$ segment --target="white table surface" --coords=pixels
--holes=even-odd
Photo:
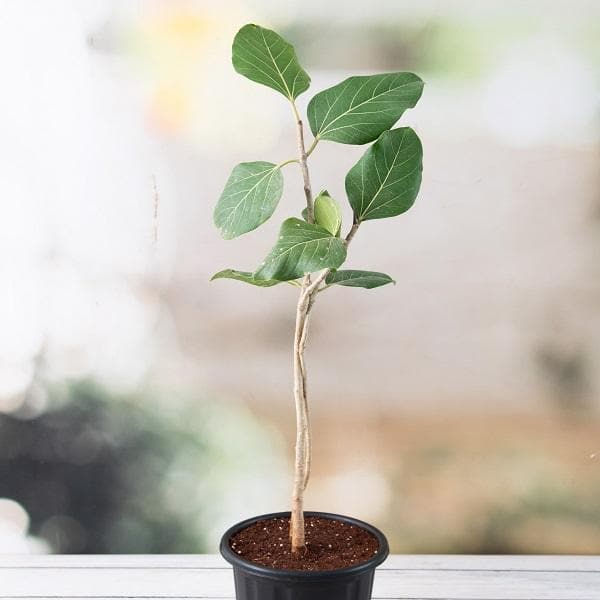
[[[219,555],[96,555],[0,556],[0,596],[1,600],[21,598],[94,598],[98,599],[143,598],[195,598],[205,600],[234,599],[232,571]],[[454,555],[396,555],[390,557],[377,571],[373,599],[432,600],[600,600],[600,556],[476,556]]]

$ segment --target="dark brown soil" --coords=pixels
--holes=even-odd
[[[358,565],[365,562],[379,552],[379,542],[372,534],[360,528],[335,520],[312,516],[307,516],[305,520],[306,540],[306,549],[301,553],[292,553],[289,535],[289,518],[278,518],[259,521],[235,534],[230,541],[231,549],[241,557],[256,564],[277,569],[286,570],[321,571],[338,569]]]

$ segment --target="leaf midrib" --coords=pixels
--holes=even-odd
[[[392,202],[393,202],[395,198],[390,198],[390,199],[376,207],[371,213],[366,213],[362,216],[367,216],[370,214],[376,213],[388,205]],[[409,177],[417,171],[420,165],[416,165],[411,171],[398,180],[396,181],[401,181]]]
[[[287,92],[288,98],[293,101],[293,96],[289,89],[289,88],[283,74],[280,70],[278,65],[275,60],[268,44],[265,37],[264,31],[265,30],[261,29],[261,34],[263,41],[271,59],[272,60],[276,70],[280,77]],[[286,49],[284,45],[284,49],[279,56],[284,53]],[[292,54],[292,61],[293,59],[293,52]]]
[[[296,243],[291,246],[272,258],[269,262],[270,264],[284,256],[299,246],[304,245],[305,248],[308,244],[319,243],[325,240],[334,240],[338,239],[328,234],[321,237],[306,241]],[[258,272],[260,272],[261,268]]]
[[[360,219],[361,219],[368,214],[369,209],[379,194],[382,190],[395,165],[396,160],[402,148],[403,143],[406,136],[407,131],[405,130],[399,144],[398,148],[385,177],[383,182],[380,181],[380,185],[378,189],[365,209],[361,211]],[[385,150],[382,148],[383,155],[385,159]],[[374,157],[374,164],[376,164],[376,157]]]
[[[339,279],[335,283],[341,282],[354,281],[352,282],[361,281],[366,281],[370,279],[385,280],[389,280],[389,278],[382,275],[369,274],[367,275],[341,275]]]

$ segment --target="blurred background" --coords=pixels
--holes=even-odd
[[[320,1],[233,0],[228,2],[168,0],[1,1],[0,194],[0,552],[133,553],[214,552],[223,528],[242,518],[289,507],[294,426],[291,349],[296,292],[290,285],[263,290],[232,281],[207,282],[212,273],[227,267],[253,271],[274,242],[280,221],[301,211],[303,199],[300,174],[288,166],[284,196],[274,218],[261,230],[225,243],[212,224],[212,210],[234,163],[256,160],[278,162],[295,155],[295,131],[289,107],[281,95],[236,75],[229,61],[234,31],[248,21],[277,29],[294,44],[314,83],[298,102],[303,109],[314,93],[353,74],[412,69],[427,82],[422,101],[401,120],[418,131],[425,149],[424,182],[416,206],[400,218],[368,222],[353,242],[347,266],[389,272],[398,284],[374,290],[331,288],[315,305],[307,354],[314,433],[314,474],[307,495],[307,508],[340,512],[367,519],[387,531],[394,552],[455,553],[600,553],[600,3],[586,0]],[[344,204],[344,175],[366,149],[323,142],[311,157],[314,189],[326,188]]]

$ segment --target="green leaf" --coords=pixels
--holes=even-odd
[[[252,273],[250,272],[239,271],[231,269],[225,269],[213,275],[210,280],[211,281],[218,279],[231,279],[241,281],[253,285],[261,287],[271,287],[282,282],[275,280],[270,280],[256,279]]]
[[[379,138],[350,170],[345,179],[346,193],[358,221],[396,216],[406,211],[413,205],[420,187],[422,175],[422,145],[417,135],[411,128],[400,128],[385,132]]]
[[[312,132],[317,138],[348,144],[365,144],[378,138],[381,133],[393,127],[406,109],[414,107],[422,94],[423,82],[416,74],[399,72],[376,75],[350,77],[339,84],[314,95],[308,106],[307,113]]]
[[[342,215],[340,206],[334,199],[329,196],[328,192],[324,189],[314,201],[314,213],[315,223],[327,230],[334,236],[338,236],[339,234],[342,222]]]
[[[281,197],[283,189],[283,177],[278,166],[268,162],[258,161],[257,162],[241,163],[234,168],[219,199],[214,211],[214,222],[225,239],[231,239],[255,229],[267,220],[273,213]]]
[[[232,49],[232,62],[235,70],[249,79],[277,90],[292,101],[303,92],[307,90],[310,84],[310,78],[300,65],[293,46],[283,39],[280,35],[273,31],[253,24],[248,24],[241,28],[235,36]]]
[[[334,284],[351,287],[358,287],[370,289],[396,282],[391,277],[383,273],[370,271],[354,270],[341,270],[339,271],[333,271],[326,277],[325,282],[328,286]]]
[[[286,281],[299,278],[305,274],[327,268],[337,268],[343,263],[346,257],[346,250],[344,242],[319,225],[307,223],[301,219],[289,218],[282,223],[278,241],[254,276],[259,279]]]

